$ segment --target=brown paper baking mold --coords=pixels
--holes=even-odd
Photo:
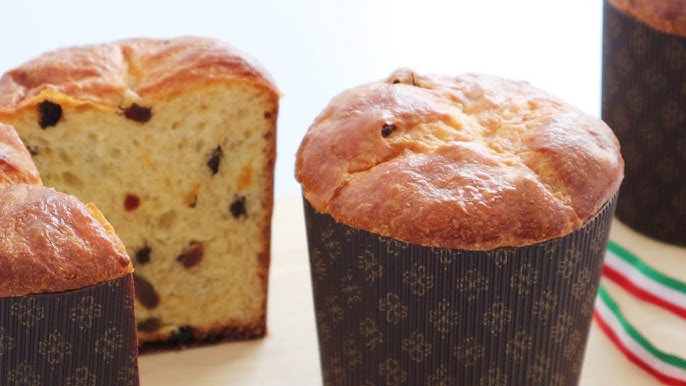
[[[10,386],[83,386],[108,385],[127,386],[139,385],[137,359],[137,348],[135,324],[133,317],[133,284],[132,273],[123,277],[84,289],[56,294],[45,294],[0,298],[0,384]]]
[[[616,201],[613,197],[595,217],[580,229],[564,237],[522,248],[506,248],[489,251],[471,251],[424,247],[383,237],[338,223],[329,215],[317,213],[305,199],[305,213],[323,379],[325,385],[544,385],[553,386],[577,384],[589,328],[606,245]]]
[[[675,244],[686,245],[686,37],[663,33],[619,11],[606,1],[604,6],[603,75],[602,117],[615,132],[620,142],[626,164],[624,181],[620,190],[620,198],[617,205],[617,217],[631,227],[649,236]]]

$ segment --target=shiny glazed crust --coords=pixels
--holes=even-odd
[[[317,211],[330,214],[338,221],[347,225],[419,245],[476,250],[523,246],[562,236],[578,229],[616,193],[623,177],[623,164],[617,139],[607,125],[550,95],[527,84],[483,75],[464,75],[454,78],[438,76],[420,76],[408,70],[399,70],[383,82],[373,83],[347,90],[335,97],[309,128],[297,154],[296,177],[301,183],[305,197]]]
[[[215,80],[246,83],[252,86],[261,86],[275,94],[275,100],[278,94],[267,74],[235,49],[220,41],[203,38],[187,37],[167,40],[149,39],[131,39],[108,44],[63,48],[42,55],[5,74],[0,80],[0,116],[26,106],[34,105],[51,95],[62,95],[77,104],[90,103],[110,107],[128,106],[132,103],[142,100],[152,102],[206,83]]]
[[[663,32],[682,36],[686,36],[686,0],[608,0],[610,4],[619,10],[634,17],[643,23]]]
[[[17,184],[0,189],[0,297],[47,293],[55,293],[79,289],[109,281],[133,271],[131,263],[121,242],[94,206],[83,204],[74,197],[39,185]]]

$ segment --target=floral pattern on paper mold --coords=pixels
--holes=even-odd
[[[364,321],[360,322],[360,328],[359,326],[360,335],[363,337],[366,347],[371,350],[375,348],[379,344],[383,343],[383,333],[380,331],[375,322],[372,318],[367,317]]]
[[[383,276],[384,268],[379,261],[372,252],[368,251],[364,251],[362,255],[358,257],[359,267],[364,273],[365,281],[369,284],[373,284],[375,281]]]
[[[395,359],[389,358],[379,365],[378,372],[384,377],[386,386],[397,386],[402,384],[406,382],[407,378],[407,372],[400,368],[399,362]]]
[[[479,386],[507,386],[507,375],[498,368],[491,368],[485,375],[480,378],[479,382]]]
[[[403,273],[403,282],[408,285],[413,293],[418,296],[423,296],[434,287],[434,277],[427,273],[426,267],[422,265],[414,265],[411,269]]]
[[[529,368],[527,372],[527,377],[528,385],[534,386],[539,385],[545,385],[545,380],[550,370],[551,359],[543,355],[537,355],[533,364]]]
[[[478,299],[481,295],[489,290],[489,283],[488,278],[483,275],[475,268],[470,268],[464,275],[464,276],[457,280],[457,289],[466,296],[466,300],[473,301]]]
[[[392,293],[388,293],[385,298],[379,299],[379,311],[385,314],[386,321],[393,324],[397,324],[403,318],[407,317],[408,313],[408,307],[403,304],[397,294]]]
[[[95,374],[90,373],[88,367],[81,367],[75,370],[74,375],[70,376],[65,379],[65,386],[96,386],[97,378]]]
[[[18,322],[22,325],[29,328],[33,326],[44,318],[45,311],[44,307],[38,304],[37,303],[36,299],[30,297],[21,300],[15,303],[11,307],[11,315],[17,318]]]
[[[452,310],[449,302],[445,299],[438,303],[437,307],[429,312],[429,322],[433,324],[436,330],[437,331],[442,334],[448,333],[453,327],[457,325],[459,321],[457,312]]]
[[[546,289],[541,295],[541,297],[534,303],[532,311],[532,315],[545,323],[551,316],[558,302],[558,297],[550,289]]]
[[[95,303],[93,296],[88,296],[81,299],[78,305],[69,309],[69,316],[72,321],[76,322],[80,329],[92,328],[93,320],[100,317],[102,313],[102,306]]]
[[[63,361],[68,356],[72,354],[72,344],[65,340],[65,338],[56,330],[51,333],[43,340],[41,340],[38,346],[39,348],[39,354],[45,358],[46,362],[51,365],[55,365]]]
[[[532,338],[523,330],[519,330],[512,339],[507,342],[506,347],[506,353],[512,357],[516,361],[523,359],[527,352],[532,349]]]
[[[529,293],[531,287],[538,282],[539,271],[530,264],[526,264],[521,266],[516,274],[511,277],[510,282],[510,287],[514,289],[519,295],[525,295]]]
[[[15,345],[15,338],[14,338],[7,333],[6,334],[5,328],[1,327],[0,328],[0,358],[4,355],[9,351],[13,349]]]
[[[470,337],[465,340],[459,345],[455,347],[453,353],[456,358],[459,359],[462,366],[467,367],[474,365],[477,361],[484,356],[485,352],[485,347],[478,342],[475,337]]]
[[[82,289],[55,294],[42,294],[0,298],[0,316],[4,315],[8,325],[0,326],[0,377],[2,385],[41,385],[47,382],[51,384],[86,386],[102,382],[103,376],[121,386],[137,385],[138,381],[137,353],[135,335],[135,325],[132,308],[128,308],[127,298],[133,289],[132,274],[117,279]],[[107,311],[107,307],[113,308],[117,312]]]
[[[490,328],[490,332],[495,335],[503,331],[504,327],[511,321],[512,317],[512,313],[506,307],[505,303],[501,302],[492,305],[488,311],[482,315],[483,324]]]
[[[350,384],[450,384],[461,380],[470,384],[506,385],[515,378],[535,384],[550,384],[554,375],[562,374],[566,386],[576,379],[576,365],[583,354],[586,332],[585,306],[602,267],[602,253],[593,253],[590,249],[597,228],[612,218],[604,209],[598,219],[581,229],[570,239],[551,240],[538,246],[475,252],[416,246],[361,231],[349,232],[324,214],[317,218],[318,224],[311,229],[335,229],[335,234],[322,236],[321,231],[311,237],[310,251],[322,250],[326,264],[326,276],[320,281],[316,271],[317,258],[311,259],[317,324],[325,385]],[[340,241],[344,256],[332,261],[323,242],[330,243],[329,238]]]
[[[426,383],[427,386],[451,386],[456,384],[456,378],[443,366],[441,366],[428,376]]]
[[[40,375],[36,374],[32,366],[26,362],[22,362],[15,368],[11,370],[7,373],[5,377],[8,383],[8,386],[37,386],[41,385],[41,379]]]
[[[428,357],[431,353],[432,345],[427,340],[422,333],[416,332],[412,332],[410,336],[402,341],[402,349],[407,352],[409,356],[413,361],[417,362],[421,362]]]

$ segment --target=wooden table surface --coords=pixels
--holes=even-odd
[[[284,197],[276,200],[272,235],[272,257],[268,309],[268,335],[263,340],[222,344],[173,352],[146,354],[139,358],[141,384],[145,386],[208,385],[295,385],[300,386],[321,385],[321,377],[310,281],[302,203],[300,197]],[[593,322],[581,377],[581,385],[612,385],[635,386],[658,385],[657,381],[626,360]],[[658,347],[677,355],[686,356],[686,322],[660,309],[638,301],[610,283],[604,283],[632,323]],[[611,238],[644,259],[656,268],[686,281],[686,249],[678,248],[651,240],[632,231],[622,224],[614,221]]]

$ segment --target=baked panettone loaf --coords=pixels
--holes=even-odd
[[[29,153],[10,126],[0,123],[0,376],[4,384],[74,385],[78,378],[92,384],[138,385],[136,328],[132,302],[134,297],[132,264],[124,246],[100,211],[92,203],[84,204],[75,197],[43,186]]]
[[[463,75],[458,77],[420,76],[408,70],[400,70],[384,81],[353,88],[337,95],[310,127],[298,151],[296,177],[302,184],[304,196],[318,212],[329,214],[340,223],[418,245],[477,250],[525,246],[565,235],[579,228],[615,195],[623,177],[623,163],[617,139],[605,123],[528,84],[484,75]]]
[[[416,74],[409,70],[398,70],[387,79],[349,89],[334,97],[309,128],[297,153],[296,176],[301,183],[324,385],[397,384],[432,384],[441,380],[448,384],[574,385],[578,383],[618,190],[623,177],[623,162],[618,141],[605,123],[528,84],[486,75],[466,74],[454,77]]]
[[[33,157],[45,184],[97,204],[122,238],[136,269],[136,313],[141,343],[177,344],[258,337],[265,333],[267,284],[270,255],[270,227],[273,199],[273,179],[278,93],[265,73],[223,42],[192,37],[167,40],[138,39],[99,45],[62,49],[45,54],[5,74],[0,81],[0,120],[14,125]]]
[[[686,188],[683,172],[686,168],[686,142],[684,134],[686,105],[686,0],[605,0],[603,9],[602,104],[602,118],[614,129],[621,144],[626,165],[626,177],[621,189],[616,214],[618,220],[639,232],[661,241],[686,247]]]

